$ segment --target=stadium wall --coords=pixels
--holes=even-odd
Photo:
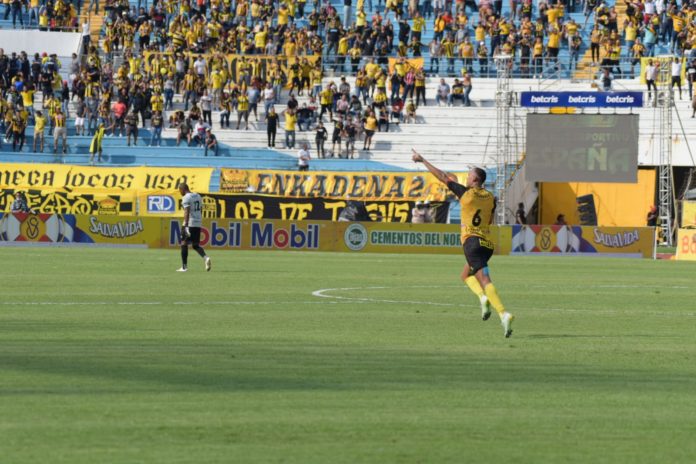
[[[598,223],[604,226],[621,227],[632,227],[645,225],[648,208],[655,203],[655,193],[656,177],[654,168],[638,169],[638,178],[637,183],[557,183],[545,182],[541,184],[540,193],[540,222],[544,224],[553,224],[558,214],[564,214],[569,224],[580,224],[576,203],[576,197],[589,194],[594,195]]]
[[[55,54],[59,57],[69,57],[74,53],[78,53],[81,39],[81,33],[46,31],[42,31],[30,29],[8,29],[4,30],[0,30],[0,43],[6,55],[9,55],[14,52],[18,54],[24,50],[31,58],[34,53],[47,53],[48,55]],[[67,69],[70,63],[63,62],[63,67]]]
[[[204,219],[200,242],[204,247],[220,250],[262,250],[453,254],[461,254],[460,231],[458,225],[315,221]],[[182,235],[180,219],[166,217],[99,215],[0,213],[0,245],[32,244],[61,245],[75,244],[159,248],[177,248]],[[498,254],[590,255],[595,256],[653,257],[655,249],[655,228],[640,228],[544,226],[493,226],[491,233]]]

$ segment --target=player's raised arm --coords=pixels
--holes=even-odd
[[[438,168],[434,166],[429,162],[420,154],[414,149],[412,149],[413,155],[412,160],[417,163],[422,163],[437,179],[446,184],[451,180],[446,173]]]

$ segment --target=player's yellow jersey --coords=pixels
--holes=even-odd
[[[490,226],[496,205],[496,201],[494,195],[489,191],[483,188],[468,188],[460,184],[450,181],[447,185],[453,193],[458,196],[461,208],[461,242],[463,245],[467,237],[476,236],[490,241]]]

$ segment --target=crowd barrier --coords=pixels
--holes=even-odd
[[[213,249],[242,250],[282,250],[401,253],[461,254],[459,225],[354,222],[212,219],[207,217],[204,221],[201,236],[201,245]],[[182,233],[180,218],[168,217],[97,215],[6,213],[0,215],[0,243],[91,244],[111,246],[130,246],[154,248],[178,248]],[[492,226],[491,236],[497,254],[617,256],[653,258],[655,250],[655,229],[646,227],[632,228],[621,227],[557,226]]]

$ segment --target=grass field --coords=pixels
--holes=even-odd
[[[508,309],[516,315],[513,338],[505,339],[496,315],[482,323],[477,302],[458,280],[462,257],[262,252],[213,252],[213,272],[204,273],[202,261],[193,253],[188,274],[172,272],[179,266],[178,251],[71,248],[0,248],[2,293],[0,310],[0,463],[694,463],[696,457],[696,368],[694,264],[679,262],[621,259],[494,257],[491,274]]]

